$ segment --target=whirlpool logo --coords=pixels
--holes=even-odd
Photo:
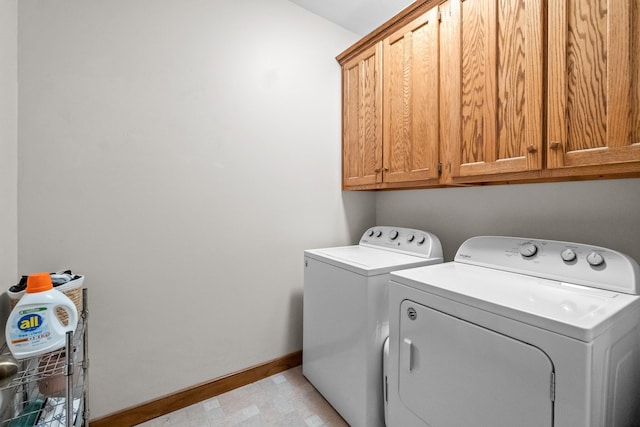
[[[42,321],[43,319],[40,315],[36,314],[30,314],[24,316],[20,318],[17,325],[20,330],[26,332],[34,330],[38,328],[42,325]]]

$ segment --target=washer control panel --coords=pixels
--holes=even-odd
[[[421,230],[397,227],[383,226],[378,226],[367,229],[360,240],[360,245],[372,247],[379,247],[426,258],[442,258],[443,256],[441,244],[438,238],[431,233]]]
[[[609,249],[591,245],[549,240],[496,236],[479,236],[467,240],[459,248],[455,258],[456,262],[471,264],[575,284],[633,294],[640,294],[640,268],[635,260],[622,253]]]

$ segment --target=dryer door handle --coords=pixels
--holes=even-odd
[[[407,370],[410,371],[412,370],[413,360],[413,347],[412,340],[408,338],[404,338],[403,343],[404,348],[405,352],[404,362]]]

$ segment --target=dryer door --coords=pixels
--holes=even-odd
[[[416,303],[406,300],[401,304],[399,364],[399,395],[404,405],[428,425],[434,427],[461,426],[496,427],[541,427],[553,425],[553,364],[546,354],[538,348],[525,343]]]

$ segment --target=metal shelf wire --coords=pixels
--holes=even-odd
[[[87,288],[83,292],[83,307],[75,333],[67,332],[65,347],[39,356],[20,360],[20,370],[10,382],[0,388],[0,427],[26,427],[30,426],[47,427],[78,427],[83,425],[88,427],[89,421],[88,396],[88,317]],[[11,354],[5,343],[0,349],[0,354]],[[66,413],[72,413],[73,417],[66,417]]]

